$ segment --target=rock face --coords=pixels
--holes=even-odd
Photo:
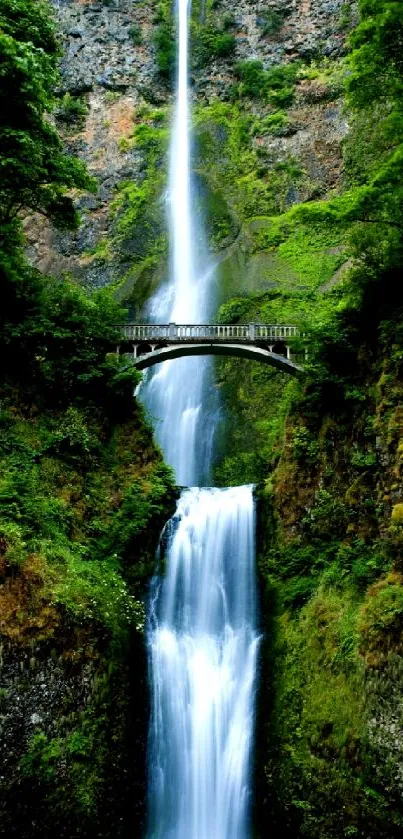
[[[300,59],[307,61],[325,57],[336,59],[343,55],[345,38],[342,29],[343,16],[347,14],[348,18],[354,14],[354,5],[344,0],[267,0],[267,2],[250,2],[242,0],[235,6],[226,0],[221,0],[218,9],[228,15],[233,16],[236,45],[235,57],[237,61],[255,59],[263,61],[265,67],[278,65],[288,61]],[[202,95],[217,96],[231,77],[231,64],[223,67],[221,59],[212,68],[203,72],[198,83],[198,92]]]
[[[91,288],[104,286],[114,279],[116,272],[105,261],[94,256],[96,249],[101,250],[109,229],[110,206],[118,183],[139,178],[140,162],[138,154],[125,148],[124,140],[131,136],[137,108],[143,100],[141,88],[153,86],[154,60],[151,32],[152,28],[150,6],[130,0],[117,0],[110,2],[92,2],[88,0],[55,0],[54,5],[61,33],[64,52],[61,62],[61,94],[83,98],[86,112],[84,119],[73,121],[68,126],[60,120],[61,132],[70,151],[85,160],[98,183],[96,195],[78,197],[77,204],[83,215],[82,225],[76,234],[58,232],[50,229],[46,221],[35,216],[26,219],[25,228],[29,246],[29,258],[41,271],[56,274],[70,272]]]
[[[125,92],[135,86],[137,73],[141,73],[143,80],[152,79],[153,71],[153,53],[142,40],[149,32],[151,25],[149,9],[139,2],[128,0],[119,0],[107,3],[100,1],[73,2],[75,0],[63,0],[55,3],[58,19],[64,42],[64,53],[61,63],[62,85],[63,90],[78,94],[93,91],[95,87],[113,91]],[[134,46],[135,37],[133,33],[135,28],[138,42],[142,38],[141,45]]]
[[[3,643],[1,651],[0,688],[0,744],[2,756],[0,818],[2,836],[23,839],[44,839],[82,837],[141,837],[144,831],[145,773],[145,756],[147,721],[147,703],[146,668],[143,649],[133,648],[133,659],[107,659],[85,632],[79,640],[64,633],[49,643],[32,643],[29,648]]]
[[[122,184],[142,185],[147,178],[148,152],[133,138],[147,111],[153,128],[162,122],[169,126],[171,98],[169,87],[157,70],[155,42],[160,20],[151,3],[125,0],[53,0],[65,52],[61,61],[61,95],[81,104],[83,112],[79,118],[65,119],[63,99],[56,117],[68,149],[85,160],[99,187],[94,195],[77,196],[77,204],[83,214],[81,228],[74,234],[51,230],[46,221],[33,215],[25,220],[29,260],[42,271],[54,274],[70,273],[92,290],[116,281],[121,287],[120,295],[137,305],[164,276],[167,262],[166,241],[150,261],[152,246],[141,255],[126,233],[123,238],[117,230],[122,213]],[[241,1],[235,8],[226,0],[221,0],[208,19],[208,26],[226,29],[233,34],[234,48],[228,57],[207,56],[192,72],[194,101],[201,110],[228,100],[237,81],[237,64],[253,60],[261,61],[266,69],[298,61],[306,68],[311,61],[319,61],[320,69],[296,78],[294,97],[278,130],[262,131],[255,127],[250,136],[250,149],[253,154],[259,189],[264,190],[267,171],[275,164],[297,163],[305,177],[290,175],[283,193],[282,208],[338,189],[342,172],[340,144],[347,127],[342,113],[337,69],[353,7],[344,0],[272,0],[266,3]],[[265,254],[256,258],[256,242],[249,247],[248,207],[242,212],[228,198],[219,164],[213,181],[207,160],[200,159],[197,165],[198,172],[208,185],[211,195],[204,210],[208,217],[219,200],[225,222],[217,221],[223,237],[212,236],[211,246],[228,266],[221,280],[222,287],[228,286],[225,274],[232,274],[231,292],[249,285],[266,288],[271,267],[263,270]],[[166,226],[162,186],[155,196],[148,236],[157,238]],[[244,106],[251,119],[269,116],[274,108],[253,100]],[[237,236],[242,232],[239,248],[233,246],[228,264],[228,247],[234,239],[222,232],[230,216]],[[164,151],[157,168],[166,170],[167,157]],[[152,109],[160,111],[156,123]]]

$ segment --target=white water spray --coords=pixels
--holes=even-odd
[[[249,839],[250,761],[253,730],[255,673],[258,638],[256,631],[255,596],[254,506],[251,486],[226,489],[187,489],[181,496],[176,515],[168,525],[165,579],[155,579],[148,633],[152,702],[149,743],[149,814],[148,839]],[[195,265],[196,239],[192,210],[188,77],[188,21],[190,0],[179,0],[179,47],[177,97],[172,139],[169,195],[172,245],[172,279],[168,287],[151,301],[151,316],[155,321],[202,322],[209,316],[211,270]],[[168,462],[174,467],[178,485],[193,486],[209,473],[214,426],[206,417],[204,397],[209,386],[209,362],[199,358],[186,358],[161,365],[144,387],[144,400],[157,423],[156,434]]]

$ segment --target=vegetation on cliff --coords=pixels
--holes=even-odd
[[[135,643],[144,625],[143,591],[152,571],[156,541],[174,500],[173,478],[154,444],[151,430],[132,395],[139,374],[112,353],[124,313],[109,290],[90,296],[67,278],[56,282],[28,266],[24,252],[23,219],[28,210],[41,213],[60,226],[71,228],[79,223],[70,191],[95,188],[82,163],[65,153],[51,119],[59,49],[48,3],[32,0],[0,0],[0,155],[0,275],[2,304],[0,318],[0,627],[2,651],[0,739],[7,756],[7,771],[2,780],[1,827],[11,836],[91,835],[114,786],[127,795],[128,701],[135,703],[128,664]],[[46,696],[56,690],[49,720]],[[23,790],[24,805],[20,808],[16,801]],[[15,713],[16,702],[27,714]],[[142,745],[138,757],[139,767],[144,757]]]
[[[360,2],[360,21],[350,38],[350,52],[347,60],[346,97],[351,129],[344,146],[345,182],[342,194],[328,201],[298,206],[275,222],[278,240],[286,243],[301,225],[323,230],[325,236],[337,229],[350,260],[350,271],[329,290],[310,297],[311,313],[288,290],[282,298],[288,315],[295,299],[295,313],[309,330],[311,343],[307,379],[300,392],[276,389],[269,381],[265,392],[270,399],[277,395],[276,411],[288,415],[284,424],[270,412],[265,424],[277,434],[259,468],[266,481],[262,499],[261,575],[266,584],[265,615],[270,611],[261,714],[266,715],[267,745],[258,747],[262,764],[261,791],[269,796],[264,818],[273,813],[274,831],[286,836],[333,837],[400,837],[403,823],[401,800],[401,719],[395,702],[402,689],[402,553],[401,515],[402,381],[403,335],[400,322],[403,302],[400,278],[403,253],[402,156],[403,67],[399,58],[403,26],[398,2]],[[274,293],[259,300],[260,311],[273,304]],[[251,408],[241,408],[250,421]]]

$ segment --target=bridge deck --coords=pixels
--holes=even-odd
[[[175,343],[223,341],[236,341],[236,343],[255,343],[260,341],[273,342],[294,340],[299,337],[298,327],[288,325],[246,324],[225,325],[221,324],[136,324],[130,323],[122,326],[122,340],[137,342],[153,342],[162,341],[166,343],[175,342]]]

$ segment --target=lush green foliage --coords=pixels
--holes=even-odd
[[[154,22],[157,26],[155,33],[156,61],[158,71],[161,77],[170,83],[173,78],[176,62],[176,45],[173,18],[170,3],[165,0],[161,0],[157,6],[154,18]]]
[[[227,31],[224,27],[220,28],[213,24],[200,26],[193,24],[193,31],[195,46],[193,56],[193,60],[196,66],[203,67],[209,62],[215,59],[228,58],[234,53],[236,42],[234,35]]]
[[[0,80],[3,120],[0,131],[4,215],[0,221],[0,275],[3,303],[0,316],[0,458],[1,462],[0,507],[1,554],[5,575],[14,574],[22,587],[24,578],[29,579],[32,621],[23,610],[16,617],[5,594],[3,632],[24,641],[27,634],[37,632],[38,639],[54,634],[61,613],[73,625],[102,626],[109,638],[122,639],[130,627],[142,626],[142,608],[133,596],[150,570],[155,541],[172,495],[172,478],[153,445],[151,433],[133,399],[133,390],[140,377],[129,361],[114,354],[125,312],[107,289],[91,296],[67,278],[55,281],[28,267],[24,257],[24,243],[17,214],[22,209],[41,210],[53,220],[75,223],[73,204],[65,194],[66,187],[90,185],[84,166],[63,154],[61,142],[47,115],[53,104],[58,49],[48,4],[26,0],[5,0],[0,3],[1,37],[4,42]],[[82,104],[67,95],[61,105],[68,120],[82,113]],[[138,129],[141,143],[156,155],[153,133],[145,125]],[[14,97],[14,109],[9,106],[7,97]]]
[[[291,105],[294,95],[294,87],[300,65],[298,62],[281,65],[265,70],[261,61],[255,60],[250,60],[238,64],[235,69],[237,75],[240,81],[236,91],[237,96],[263,100],[278,108],[283,108]]]
[[[53,92],[57,77],[56,68],[58,49],[54,28],[46,2],[30,0],[1,0],[0,7],[0,181],[0,227],[10,224],[22,208],[30,208],[48,215],[59,224],[69,225],[76,224],[77,219],[71,199],[66,196],[66,189],[74,187],[87,189],[93,186],[83,164],[63,152],[61,141],[47,116],[53,105]],[[7,230],[0,229],[0,245],[5,238]]]
[[[403,333],[401,328],[403,243],[402,24],[400,2],[360,2],[360,22],[350,36],[350,50],[343,69],[324,63],[299,68],[296,83],[316,80],[331,99],[344,83],[350,131],[344,143],[344,180],[338,194],[321,200],[295,201],[292,209],[267,201],[271,175],[258,170],[249,142],[233,151],[229,140],[235,129],[215,114],[213,136],[219,137],[227,167],[233,166],[226,193],[233,208],[242,207],[235,186],[253,181],[255,212],[245,189],[240,250],[251,250],[260,270],[267,263],[267,276],[276,282],[275,289],[229,295],[218,313],[223,322],[295,323],[310,336],[306,378],[303,386],[279,378],[267,370],[249,369],[233,359],[218,362],[218,378],[223,406],[232,408],[221,437],[215,476],[223,482],[260,481],[260,569],[266,600],[263,609],[267,624],[262,683],[260,732],[267,726],[266,743],[258,743],[258,762],[263,768],[258,798],[268,803],[262,806],[261,834],[270,820],[274,834],[327,839],[352,836],[358,839],[398,839],[403,828],[401,792],[397,779],[399,761],[388,733],[393,728],[395,697],[401,691],[403,506],[402,501],[402,383]],[[286,131],[290,99],[275,105],[264,67],[255,61],[237,67],[239,82],[233,94],[244,99],[234,104],[246,124],[251,109],[264,111],[250,126],[260,145],[265,134]],[[210,154],[210,178],[223,178]],[[279,76],[276,82],[280,91],[295,84]],[[245,181],[237,181],[242,148]],[[202,153],[208,155],[208,143],[201,132]],[[296,184],[295,172],[287,184]]]
[[[193,68],[203,71],[211,62],[227,60],[231,61],[236,45],[236,41],[233,31],[235,24],[233,15],[224,14],[209,0],[205,4],[200,0],[196,0],[192,4],[190,30],[191,36],[191,60]]]

